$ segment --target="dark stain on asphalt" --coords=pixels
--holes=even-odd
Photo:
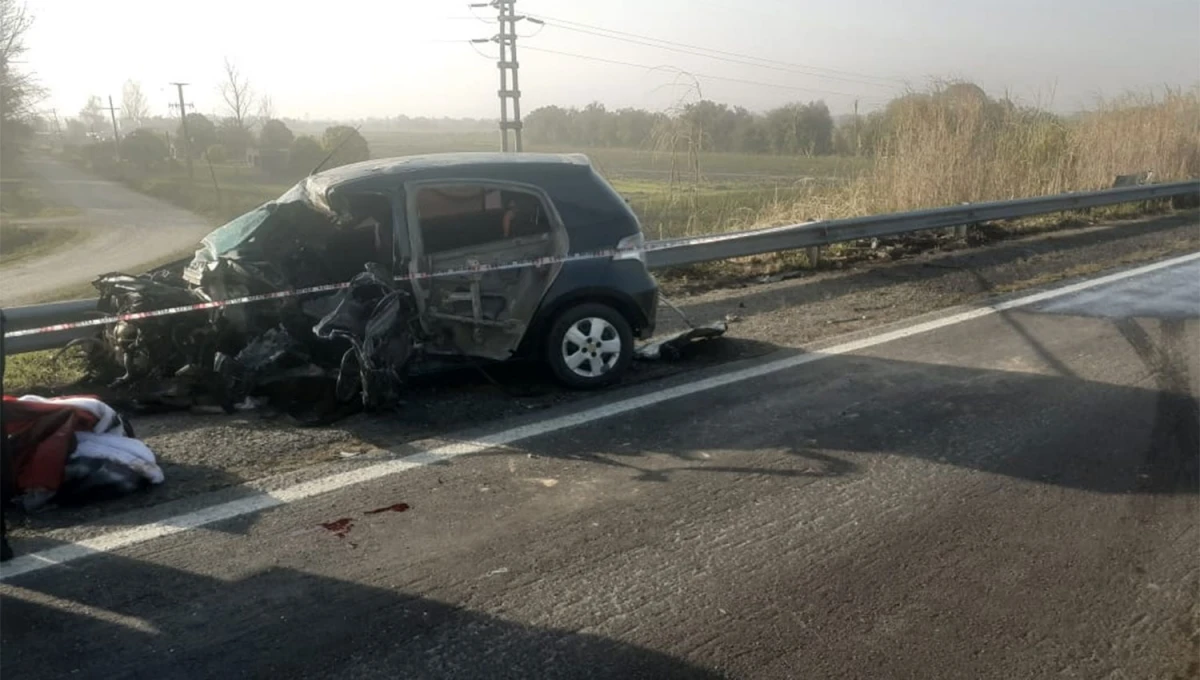
[[[353,526],[353,520],[350,518],[343,518],[330,522],[320,524],[321,527],[331,532],[340,538],[345,538],[349,533]]]
[[[401,502],[388,506],[367,511],[363,514],[371,515],[387,512],[403,512],[409,510],[410,506],[406,503]]]

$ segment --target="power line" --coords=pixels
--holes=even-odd
[[[760,57],[747,54],[694,45],[643,35],[532,13],[526,13],[531,17],[535,16],[547,22],[552,22],[560,28],[588,33],[587,29],[604,32],[599,36],[617,40],[623,40],[619,36],[668,45],[675,47],[722,55],[730,57],[774,64],[812,76],[840,80],[849,80],[853,82],[860,82],[864,79],[877,82],[867,84],[892,86],[907,84],[903,80],[851,71],[828,68]],[[821,71],[832,74],[839,74],[850,78],[812,73],[812,71]],[[665,49],[669,49],[658,45],[649,45]],[[557,24],[568,24],[571,26],[563,26]]]
[[[546,28],[546,23],[542,21],[538,20],[530,19],[531,22],[535,23],[538,27],[533,33],[526,35],[522,34],[517,37],[519,37],[528,39],[536,36],[542,32]]]
[[[860,96],[855,94],[842,92],[801,87],[707,74],[698,73],[676,69],[698,79],[720,80],[730,82],[812,93],[853,97]],[[663,66],[654,66],[587,55],[529,46],[525,46],[524,49],[610,64],[652,70],[663,68]],[[880,99],[876,97],[866,97],[863,99]]]
[[[474,42],[470,40],[466,41],[475,52],[480,56],[490,61],[496,61],[498,58],[495,56],[484,53]],[[455,39],[455,41],[446,41],[449,42],[462,42]]]
[[[488,24],[493,24],[497,23],[497,20],[484,17],[478,15],[475,11],[475,7],[468,7],[471,17],[453,17],[456,19],[460,19],[473,18],[483,23]]]
[[[906,84],[904,80],[851,71],[828,68],[754,56],[747,54],[705,47],[637,34],[538,14],[529,13],[530,16],[536,16],[542,19],[634,38],[656,42],[674,46],[762,62],[777,64],[797,69],[819,71],[899,84]]]
[[[741,59],[710,54],[701,51],[652,43],[647,41],[607,34],[595,31],[563,25],[552,21],[546,21],[547,25],[562,29],[635,44],[726,62],[806,75],[812,77],[856,83],[876,87],[886,87],[898,90],[898,86],[889,84],[853,78],[825,75],[795,68],[762,63]]]

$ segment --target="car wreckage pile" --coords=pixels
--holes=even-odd
[[[120,316],[348,282],[337,289],[108,324],[95,336],[74,341],[62,351],[83,350],[89,381],[106,383],[133,395],[129,405],[139,412],[218,406],[227,413],[262,408],[286,414],[303,426],[322,426],[355,412],[384,410],[396,406],[410,377],[446,366],[454,360],[422,352],[422,329],[411,287],[397,281],[385,265],[355,259],[354,252],[379,252],[383,220],[366,213],[343,218],[341,223],[293,193],[298,189],[235,220],[205,237],[188,267],[176,266],[137,276],[113,273],[95,279],[100,314]],[[641,359],[674,358],[689,341],[719,336],[726,329],[722,322],[652,341],[634,352]],[[346,242],[345,234],[373,234],[375,243],[359,249]]]
[[[133,407],[145,411],[217,404],[228,413],[267,403],[306,425],[324,424],[362,408],[378,408],[395,402],[417,351],[413,330],[416,312],[410,293],[399,287],[385,267],[354,258],[365,249],[345,238],[378,237],[380,220],[371,215],[357,216],[355,230],[344,229],[327,213],[315,209],[298,188],[236,219],[206,236],[188,267],[171,266],[143,275],[107,274],[93,281],[99,293],[98,312],[105,315],[126,315],[349,281],[337,290],[108,324],[97,336],[76,340],[62,350],[82,349],[90,379],[134,394]]]
[[[230,413],[266,403],[307,425],[324,424],[362,408],[376,409],[396,403],[417,348],[412,331],[416,313],[409,293],[397,287],[389,272],[379,265],[369,264],[338,291],[110,324],[97,337],[76,340],[71,346],[83,348],[90,377],[137,393],[135,404],[142,410],[186,408],[199,404],[215,404]],[[104,314],[123,315],[289,289],[277,270],[269,264],[221,260],[201,286],[191,286],[168,269],[141,276],[112,274],[100,277],[94,284],[100,292],[98,310]]]

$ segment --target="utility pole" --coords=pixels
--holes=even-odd
[[[54,121],[56,137],[61,148],[62,142],[62,132],[56,108],[52,108],[51,111]]]
[[[186,158],[189,179],[194,178],[194,172],[191,149],[191,137],[187,127],[186,113],[187,105],[184,98],[183,89],[189,83],[177,82],[170,83],[177,87],[178,97],[178,107],[180,111],[184,151]]]
[[[109,105],[108,109],[110,113],[113,128],[114,138],[114,148],[116,153],[116,157],[118,161],[121,159],[119,144],[120,139],[119,134],[119,130],[117,120],[115,114],[116,109],[114,106],[112,96],[108,96]]]
[[[854,102],[854,121],[855,143],[855,155],[856,157],[861,155],[861,139],[860,130],[859,107],[859,102],[856,98]]]
[[[514,8],[516,0],[493,0],[489,3],[472,3],[470,8],[493,7],[497,9],[498,34],[490,38],[472,40],[476,43],[495,42],[499,45],[499,56],[497,64],[500,76],[500,88],[498,92],[500,103],[500,120],[501,150],[506,152],[510,150],[509,141],[509,130],[513,131],[515,150],[520,153],[523,149],[522,138],[522,126],[520,110],[520,93],[518,73],[519,66],[516,47],[517,38],[516,27],[517,22],[525,20],[535,23],[543,23],[537,19],[516,15]],[[509,114],[511,101],[511,119]]]

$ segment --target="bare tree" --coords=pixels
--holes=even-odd
[[[98,132],[102,127],[105,121],[103,110],[103,104],[100,97],[92,94],[88,99],[86,104],[80,111],[78,116],[87,128],[89,132],[94,133]]]
[[[17,0],[0,0],[0,149],[0,157],[13,157],[29,136],[31,129],[28,124],[33,115],[33,107],[44,97],[45,92],[32,73],[20,67],[22,57],[26,51],[26,35],[33,23],[33,17],[28,14],[24,3]]]
[[[127,80],[123,86],[122,95],[122,117],[131,123],[131,128],[139,127],[145,119],[149,118],[149,105],[138,81]]]
[[[272,99],[269,95],[262,95],[259,102],[258,115],[260,122],[265,124],[266,122],[275,118],[275,111]]]
[[[225,80],[220,84],[219,91],[224,101],[230,118],[234,121],[237,127],[244,129],[254,103],[255,96],[248,80],[227,57],[224,62],[225,70]]]

